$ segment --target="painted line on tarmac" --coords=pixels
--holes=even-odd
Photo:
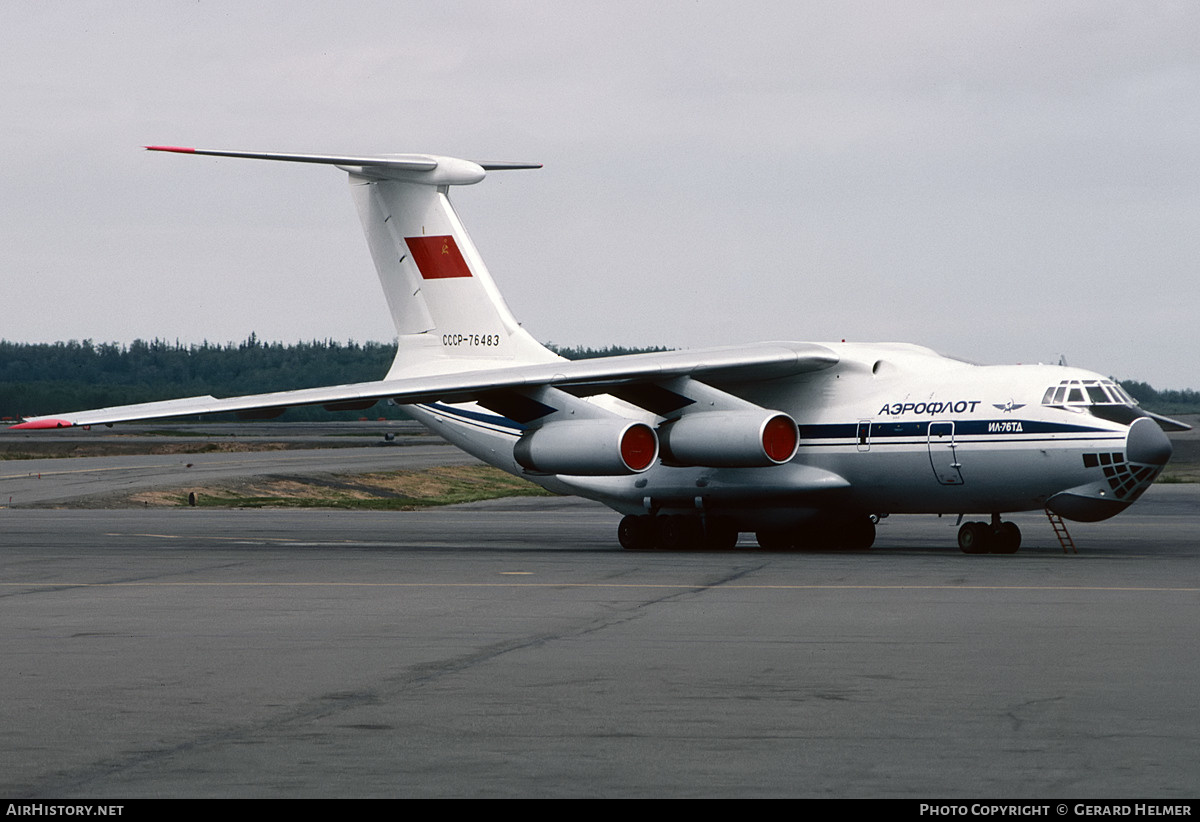
[[[248,582],[167,582],[163,581],[97,582],[0,582],[0,587],[178,587],[281,587],[443,588],[563,588],[600,589],[738,590],[830,590],[999,591],[1094,592],[1101,591],[1124,592],[1172,592],[1193,593],[1200,592],[1200,587],[1146,586],[1088,586],[948,585],[892,585],[756,584],[622,583],[524,582],[437,583],[415,582],[272,582],[268,581]],[[499,572],[527,574],[531,572]]]

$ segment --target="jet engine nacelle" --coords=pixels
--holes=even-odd
[[[748,410],[693,412],[661,426],[659,430],[664,459],[679,465],[722,467],[764,467],[789,462],[798,450],[799,436],[797,424],[788,414],[762,409]]]
[[[641,473],[653,465],[658,456],[659,444],[654,429],[643,423],[619,419],[591,419],[551,422],[523,434],[514,447],[514,459],[525,469],[541,473],[583,476],[614,476]]]

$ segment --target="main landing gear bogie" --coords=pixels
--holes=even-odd
[[[992,523],[978,522],[966,522],[959,528],[958,539],[959,548],[965,553],[972,554],[1012,554],[1018,551],[1021,541],[1021,532],[1017,525],[1009,521],[999,522],[995,515]]]
[[[693,549],[722,550],[733,549],[736,545],[739,534],[735,521],[726,517],[712,516],[702,519],[698,516],[641,516],[627,515],[621,521],[618,528],[618,539],[622,547],[628,550],[648,550],[652,549],[679,550]]]

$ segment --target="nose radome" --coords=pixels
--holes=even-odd
[[[1134,421],[1127,434],[1126,459],[1130,462],[1162,466],[1167,463],[1173,451],[1171,443],[1157,423],[1148,418],[1141,418]]]

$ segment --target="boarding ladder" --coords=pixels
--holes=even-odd
[[[1077,549],[1073,541],[1061,516],[1053,512],[1048,507],[1044,509],[1057,538],[1065,553],[1078,553]]]

